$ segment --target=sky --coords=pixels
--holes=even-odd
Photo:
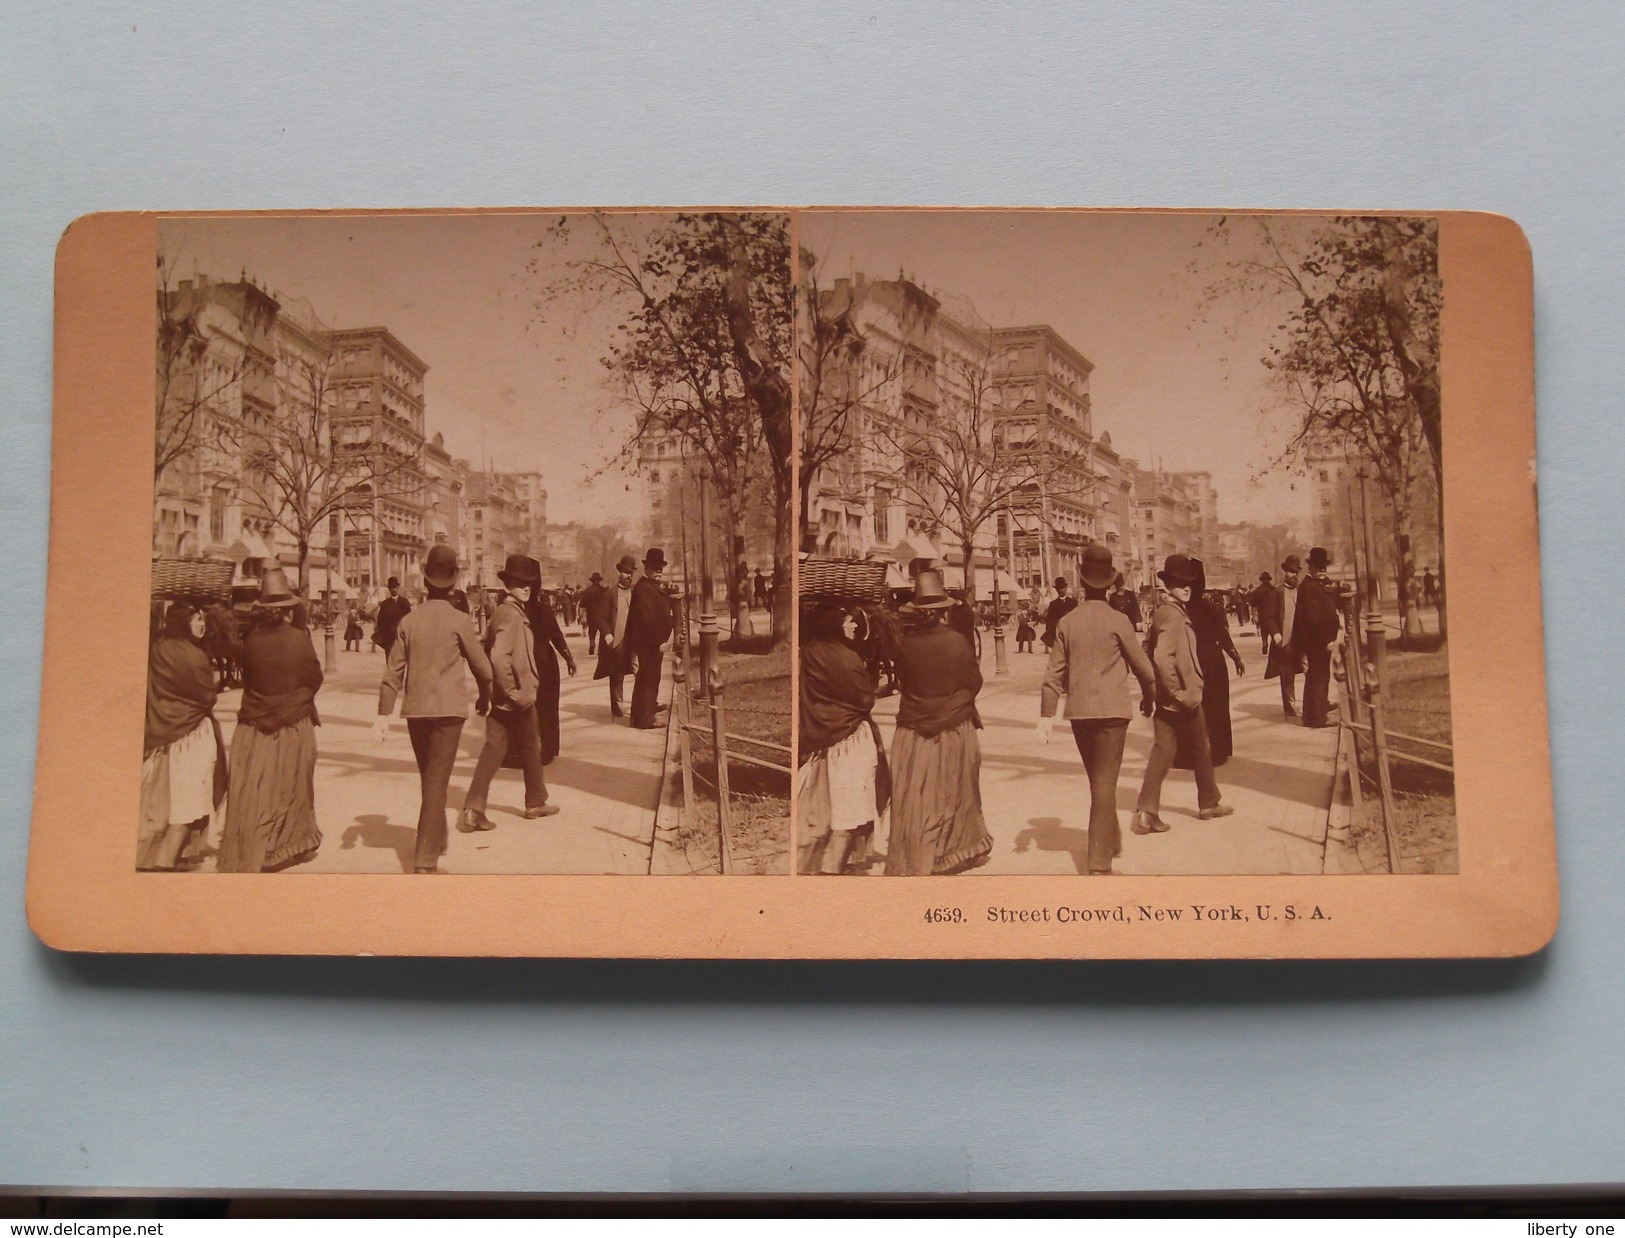
[[[1281,306],[1228,294],[1210,297],[1228,251],[1208,235],[1215,217],[1128,213],[848,211],[803,213],[798,243],[819,257],[821,284],[855,273],[889,280],[902,272],[935,296],[967,298],[983,320],[994,326],[1048,324],[1095,365],[1090,381],[1095,434],[1109,430],[1114,448],[1146,467],[1157,461],[1171,471],[1206,469],[1214,475],[1220,521],[1232,523],[1300,518],[1308,513],[1309,492],[1284,470],[1270,467],[1284,445],[1289,421],[1260,361],[1283,315]],[[1323,220],[1288,221],[1276,216],[1270,223],[1278,235],[1319,225]]]
[[[620,523],[626,516],[627,475],[617,469],[603,470],[632,428],[632,412],[616,396],[601,361],[625,307],[576,295],[548,295],[549,287],[568,275],[567,263],[588,252],[584,239],[565,246],[545,236],[558,214],[366,217],[357,216],[190,218],[160,222],[160,247],[180,281],[196,274],[232,281],[244,273],[282,300],[302,299],[330,327],[385,326],[430,367],[425,380],[426,436],[441,433],[451,454],[504,471],[539,471],[549,492],[548,515],[551,522]]]
[[[627,306],[574,294],[549,294],[590,249],[588,229],[566,245],[547,235],[558,214],[184,218],[160,223],[160,247],[181,280],[196,273],[227,281],[245,273],[282,300],[302,299],[331,327],[386,326],[430,367],[425,381],[426,433],[440,432],[453,455],[508,471],[540,471],[549,492],[549,520],[616,524],[626,517],[628,476],[610,463],[633,423],[601,361]],[[1267,468],[1284,441],[1286,423],[1259,360],[1282,316],[1279,306],[1244,305],[1236,296],[1208,297],[1224,254],[1207,235],[1213,217],[1136,213],[838,211],[802,213],[798,243],[820,256],[822,281],[857,272],[890,279],[901,270],[933,293],[967,299],[993,325],[1049,324],[1095,364],[1091,385],[1095,432],[1109,431],[1119,452],[1172,470],[1205,469],[1213,472],[1221,521],[1269,521],[1305,515],[1309,495],[1286,472]]]

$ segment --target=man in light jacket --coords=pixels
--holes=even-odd
[[[1087,866],[1090,874],[1109,874],[1120,847],[1117,787],[1131,715],[1130,673],[1141,685],[1141,712],[1151,713],[1155,683],[1154,672],[1130,620],[1108,597],[1108,586],[1123,579],[1114,572],[1110,548],[1093,542],[1082,552],[1080,570],[1085,600],[1061,618],[1057,626],[1042,690],[1041,717],[1037,733],[1041,743],[1049,743],[1059,699],[1065,697],[1065,711],[1090,784]]]
[[[432,546],[423,568],[428,598],[422,606],[406,614],[399,624],[381,686],[374,736],[381,742],[388,738],[389,718],[404,690],[402,707],[420,776],[421,800],[414,855],[414,873],[435,874],[447,842],[446,804],[448,788],[468,710],[464,664],[473,674],[478,686],[477,714],[488,713],[493,672],[468,614],[456,607],[453,598],[458,571],[456,553],[447,545]]]
[[[1182,738],[1193,756],[1200,820],[1229,816],[1235,809],[1221,803],[1202,706],[1203,680],[1197,655],[1195,634],[1186,611],[1200,572],[1186,555],[1170,554],[1159,574],[1168,595],[1153,617],[1148,642],[1155,679],[1154,739],[1131,828],[1137,834],[1162,833],[1171,828],[1159,817],[1162,784],[1175,759]]]
[[[458,823],[459,831],[470,832],[496,828],[485,813],[490,784],[512,745],[520,751],[524,776],[526,806],[522,815],[528,819],[552,816],[559,812],[559,806],[548,802],[535,707],[539,682],[532,625],[524,610],[540,582],[539,565],[523,553],[510,554],[499,577],[509,592],[494,612],[487,637],[493,676],[492,705],[487,721],[486,736]]]

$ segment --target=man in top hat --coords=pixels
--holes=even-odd
[[[1167,596],[1153,617],[1147,643],[1155,678],[1154,739],[1131,828],[1136,834],[1163,833],[1170,828],[1160,817],[1161,787],[1182,743],[1191,754],[1198,794],[1199,819],[1206,820],[1230,815],[1235,809],[1221,803],[1202,706],[1203,680],[1197,653],[1195,632],[1186,613],[1201,571],[1185,554],[1169,554],[1159,575]]]
[[[580,591],[578,598],[578,610],[588,641],[588,655],[596,654],[599,636],[598,613],[606,592],[601,573],[594,571],[589,578],[589,584]]]
[[[542,761],[536,706],[539,687],[532,623],[525,610],[541,582],[538,562],[521,553],[507,555],[504,569],[497,573],[507,593],[493,613],[487,638],[492,672],[492,697],[485,739],[457,826],[463,833],[496,828],[485,814],[490,783],[512,747],[519,749],[525,784],[525,819],[555,815],[560,807],[549,802]]]
[[[442,544],[431,547],[423,567],[428,600],[401,620],[381,684],[375,737],[381,742],[387,738],[389,719],[399,698],[420,776],[421,799],[414,853],[414,873],[435,874],[447,843],[447,793],[468,711],[464,664],[473,673],[478,687],[477,714],[487,714],[492,686],[492,668],[467,611],[456,607],[458,564],[454,549]]]
[[[1319,728],[1329,725],[1329,698],[1331,651],[1339,636],[1340,627],[1337,603],[1324,577],[1330,560],[1324,547],[1313,547],[1308,556],[1309,573],[1298,588],[1294,619],[1291,628],[1290,643],[1303,667],[1303,726]]]
[[[1284,717],[1297,718],[1296,679],[1303,668],[1300,654],[1292,640],[1296,620],[1298,595],[1302,578],[1302,562],[1297,554],[1289,554],[1282,561],[1283,578],[1280,586],[1274,588],[1259,615],[1260,627],[1267,637],[1267,657],[1266,678],[1279,676]]]
[[[637,564],[633,556],[627,553],[616,563],[617,583],[613,588],[606,588],[598,603],[596,625],[599,635],[598,659],[593,679],[609,679],[611,718],[620,718],[624,715],[623,702],[624,677],[631,671],[631,658],[626,646],[626,634],[630,616],[633,585]]]
[[[1120,850],[1117,788],[1128,728],[1133,711],[1129,687],[1131,673],[1141,686],[1141,712],[1150,714],[1155,692],[1155,672],[1139,642],[1129,616],[1112,603],[1107,590],[1115,583],[1121,591],[1122,575],[1114,572],[1110,548],[1091,542],[1082,553],[1080,571],[1085,599],[1059,621],[1043,684],[1038,738],[1048,744],[1059,699],[1065,697],[1065,712],[1091,788],[1086,867],[1091,874],[1110,874],[1114,857]]]
[[[409,601],[400,595],[401,582],[398,577],[390,576],[387,581],[388,597],[380,603],[372,642],[384,650],[387,658],[395,641],[400,623],[412,609]]]
[[[661,583],[661,577],[666,565],[662,548],[654,547],[649,549],[643,562],[644,572],[631,591],[623,644],[635,665],[630,725],[638,729],[654,729],[658,724],[658,694],[662,667],[661,648],[672,634],[674,624],[671,603]]]

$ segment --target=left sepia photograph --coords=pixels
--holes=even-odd
[[[786,212],[623,212],[173,217],[159,221],[156,284],[151,598],[147,695],[133,863],[140,872],[233,873],[741,875],[790,873],[792,224]]]

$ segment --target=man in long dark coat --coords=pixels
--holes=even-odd
[[[1279,590],[1273,585],[1271,573],[1267,572],[1260,573],[1258,585],[1245,596],[1258,623],[1258,629],[1261,640],[1261,653],[1265,656],[1269,655],[1272,633],[1280,632],[1279,611]]]
[[[386,583],[390,595],[380,603],[372,642],[383,650],[387,658],[395,641],[400,622],[412,609],[409,601],[400,595],[400,579],[391,575]]]
[[[623,697],[624,679],[631,669],[631,656],[627,647],[626,636],[630,615],[636,560],[630,554],[622,556],[616,566],[618,579],[615,587],[605,589],[596,609],[596,625],[599,636],[598,658],[593,679],[609,679],[611,718],[623,717]]]
[[[635,664],[635,672],[630,723],[636,729],[652,729],[657,726],[658,696],[662,665],[661,648],[672,635],[673,621],[671,602],[660,581],[666,564],[662,548],[655,547],[648,551],[644,560],[644,573],[632,589],[625,644]]]
[[[1338,638],[1340,628],[1337,603],[1321,576],[1329,564],[1328,552],[1322,547],[1313,547],[1308,555],[1309,573],[1299,586],[1291,642],[1304,666],[1302,723],[1305,727],[1319,728],[1329,725],[1329,699],[1331,648]]]
[[[597,654],[599,633],[598,614],[607,590],[603,584],[601,574],[595,571],[589,578],[589,584],[582,589],[578,596],[578,609],[588,642],[588,655]]]

